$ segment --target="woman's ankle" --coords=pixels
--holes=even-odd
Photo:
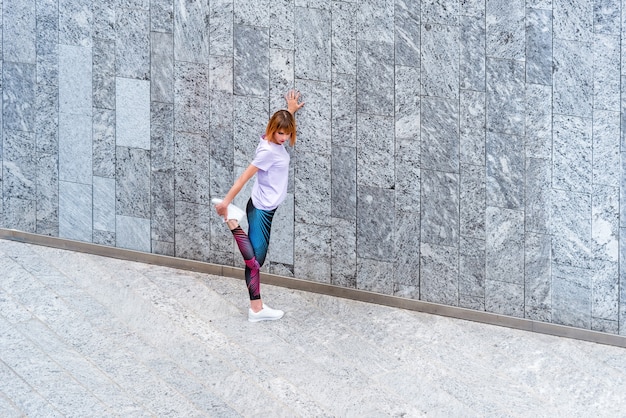
[[[263,304],[261,299],[257,299],[255,300],[251,300],[250,303],[250,307],[252,311],[256,313],[257,312],[261,311],[263,308]]]

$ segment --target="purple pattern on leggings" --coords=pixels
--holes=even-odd
[[[243,257],[246,265],[246,269],[245,273],[246,283],[250,296],[250,300],[260,299],[260,266],[255,257],[253,247],[247,234],[242,230],[240,226],[238,226],[231,231]]]

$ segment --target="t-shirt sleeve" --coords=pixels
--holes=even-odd
[[[273,163],[273,156],[270,150],[260,147],[257,151],[253,160],[251,164],[261,170],[266,171],[270,168]]]

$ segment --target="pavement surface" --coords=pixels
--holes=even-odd
[[[266,304],[286,311],[283,320],[250,324],[247,320],[247,294],[243,280],[215,276],[0,239],[0,417],[149,417],[263,417],[385,417],[389,416],[496,417],[626,417],[626,349],[528,332],[270,286],[261,287]]]

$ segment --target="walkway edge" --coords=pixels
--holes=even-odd
[[[626,336],[617,335],[584,329],[485,312],[381,294],[363,290],[342,287],[334,285],[271,274],[263,273],[263,283],[287,288],[398,308],[442,316],[556,336],[621,347],[626,348]],[[113,247],[7,229],[0,228],[0,239],[45,246],[61,249],[138,262],[239,279],[243,279],[243,269],[204,262]]]

